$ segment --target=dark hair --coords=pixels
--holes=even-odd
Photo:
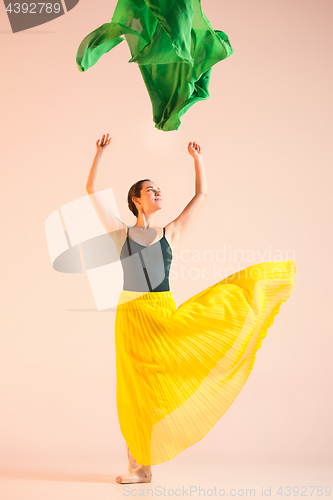
[[[135,197],[140,198],[141,196],[141,191],[143,182],[148,181],[152,181],[149,179],[138,180],[135,184],[133,184],[129,190],[127,198],[128,203],[128,207],[133,214],[137,217],[138,217],[138,211],[131,197]]]

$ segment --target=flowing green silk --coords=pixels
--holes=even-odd
[[[134,62],[138,64],[152,104],[153,118],[156,128],[165,131],[177,130],[181,124],[180,118],[195,102],[209,98],[208,90],[212,66],[218,62],[230,56],[234,51],[226,34],[219,30],[214,30],[206,16],[202,13],[200,0],[119,0],[110,23],[106,23],[93,31],[84,38],[79,46],[76,57],[77,65],[80,71],[85,71],[96,63],[102,55],[108,52],[125,39],[128,44],[132,57],[128,62]]]

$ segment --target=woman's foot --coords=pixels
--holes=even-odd
[[[141,464],[130,474],[123,475],[119,476],[116,477],[116,482],[121,484],[136,483],[142,483],[151,482],[152,479],[151,466],[146,466]]]

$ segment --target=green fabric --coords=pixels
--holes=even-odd
[[[155,127],[164,131],[178,130],[180,123],[180,118],[195,102],[209,98],[208,90],[212,66],[218,62],[230,56],[234,51],[226,34],[219,30],[214,30],[206,16],[202,13],[200,0],[119,0],[110,23],[106,23],[93,31],[84,38],[77,51],[76,62],[80,71],[85,71],[96,63],[101,56],[126,39],[132,56],[128,62],[137,62],[151,100]]]

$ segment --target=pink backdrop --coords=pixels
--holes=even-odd
[[[109,498],[110,491],[100,478],[128,472],[125,446],[117,420],[115,391],[114,310],[98,312],[85,274],[61,274],[52,269],[45,238],[45,220],[54,210],[86,194],[85,187],[97,139],[109,131],[114,141],[103,166],[100,187],[113,189],[123,221],[130,226],[136,220],[127,208],[126,197],[129,186],[139,179],[149,177],[163,190],[163,210],[156,216],[160,227],[177,217],[194,194],[194,166],[186,147],[190,140],[201,144],[210,195],[190,228],[175,250],[179,260],[173,264],[170,283],[177,305],[237,269],[276,258],[296,260],[295,287],[259,350],[251,376],[233,405],[205,438],[167,463],[155,467],[155,477],[170,483],[170,477],[181,482],[190,469],[193,479],[210,477],[202,472],[203,463],[212,471],[211,484],[218,486],[233,477],[235,486],[242,486],[236,471],[240,463],[263,463],[255,470],[258,486],[283,464],[296,475],[292,484],[300,484],[296,473],[303,464],[312,464],[325,487],[329,480],[323,471],[332,460],[332,328],[331,324],[332,184],[332,3],[327,0],[233,1],[202,0],[202,9],[215,28],[226,32],[236,53],[213,67],[209,100],[196,103],[183,117],[178,132],[162,132],[153,127],[151,103],[136,63],[127,63],[131,56],[125,41],[83,74],[76,67],[75,56],[80,41],[91,31],[111,19],[117,1],[83,0],[69,13],[47,24],[12,35],[4,6],[0,4],[1,84],[1,198],[2,272],[0,459],[3,498],[52,498],[93,498],[94,476],[99,477],[98,499]],[[46,493],[46,483],[35,483],[33,491],[12,478],[64,478],[81,476],[92,484],[78,483],[81,491],[61,493],[56,485]],[[230,250],[228,262],[203,261],[203,250]],[[181,263],[188,267],[185,278],[176,275]],[[214,278],[213,267],[222,268],[221,278]],[[120,499],[122,486],[112,484]]]

